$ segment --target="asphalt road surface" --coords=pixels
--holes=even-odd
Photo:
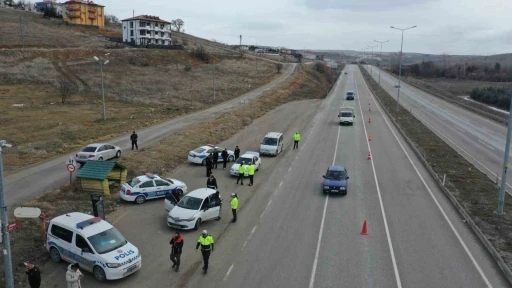
[[[37,196],[45,191],[52,189],[66,183],[69,178],[69,172],[67,172],[65,163],[70,156],[74,156],[75,152],[65,155],[9,175],[4,178],[4,189],[6,202],[11,206],[18,204],[26,200]],[[164,122],[160,124],[137,131],[139,138],[138,144],[140,148],[146,147],[171,134],[189,125],[201,123],[227,112],[236,107],[252,100],[259,98],[267,91],[275,87],[281,83],[291,75],[295,69],[296,64],[285,64],[285,68],[281,76],[271,82],[264,85],[241,96],[204,110],[193,113]],[[131,148],[128,133],[110,141],[105,141],[121,147],[123,155],[127,155]]]
[[[506,138],[507,127],[456,105],[429,94],[402,81],[400,92],[400,103],[408,109],[412,109],[414,115],[463,156],[493,180],[502,173],[503,161]],[[397,78],[386,72],[381,71],[381,83],[384,89],[396,99],[398,89],[393,86],[398,82]],[[378,68],[372,67],[372,76],[378,82]],[[512,177],[507,177],[507,191],[512,190]],[[369,73],[370,68],[366,68]],[[509,154],[509,163],[511,159]]]

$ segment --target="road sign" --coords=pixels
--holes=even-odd
[[[70,164],[75,165],[76,163],[75,158],[72,156],[71,156],[67,159],[66,164]]]
[[[21,226],[21,222],[15,222],[15,223],[7,225],[7,231],[9,231],[9,232],[19,228]]]
[[[35,207],[17,207],[14,211],[14,216],[18,218],[37,218],[41,215],[41,211],[39,208]]]
[[[67,170],[71,173],[73,173],[75,170],[75,166],[72,164],[68,164],[67,166]]]

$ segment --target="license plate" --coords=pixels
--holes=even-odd
[[[83,159],[87,158],[87,156],[80,156],[81,159]]]
[[[339,192],[339,190],[331,190],[331,192]]]
[[[134,265],[136,266],[133,266],[127,269],[127,273],[129,273],[135,271],[138,267],[138,265]]]

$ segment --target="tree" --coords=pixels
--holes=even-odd
[[[61,98],[62,103],[66,103],[65,102],[70,94],[74,92],[74,87],[72,83],[65,79],[61,79],[60,81],[59,79],[58,87]]]
[[[180,32],[182,27],[184,26],[184,21],[181,19],[176,19],[171,21],[171,27],[174,27],[177,32]]]
[[[494,70],[497,72],[499,72],[501,69],[501,64],[498,62],[496,62],[494,66]]]
[[[108,24],[112,24],[119,23],[119,18],[117,16],[113,15],[111,15],[107,14],[106,16],[105,14],[105,23]]]
[[[279,62],[275,63],[275,64],[277,72],[278,73],[280,73],[283,67],[283,64]]]

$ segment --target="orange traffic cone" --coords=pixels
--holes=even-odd
[[[372,158],[371,159],[371,154],[369,151],[367,158],[367,160],[371,160]]]
[[[369,134],[368,141],[372,141],[372,137],[371,134]]]
[[[363,226],[361,234],[364,235],[368,235],[368,230],[367,223],[366,219],[363,224]]]
[[[371,123],[371,119],[370,117],[368,123]]]
[[[371,112],[371,107],[369,105],[369,112]]]

